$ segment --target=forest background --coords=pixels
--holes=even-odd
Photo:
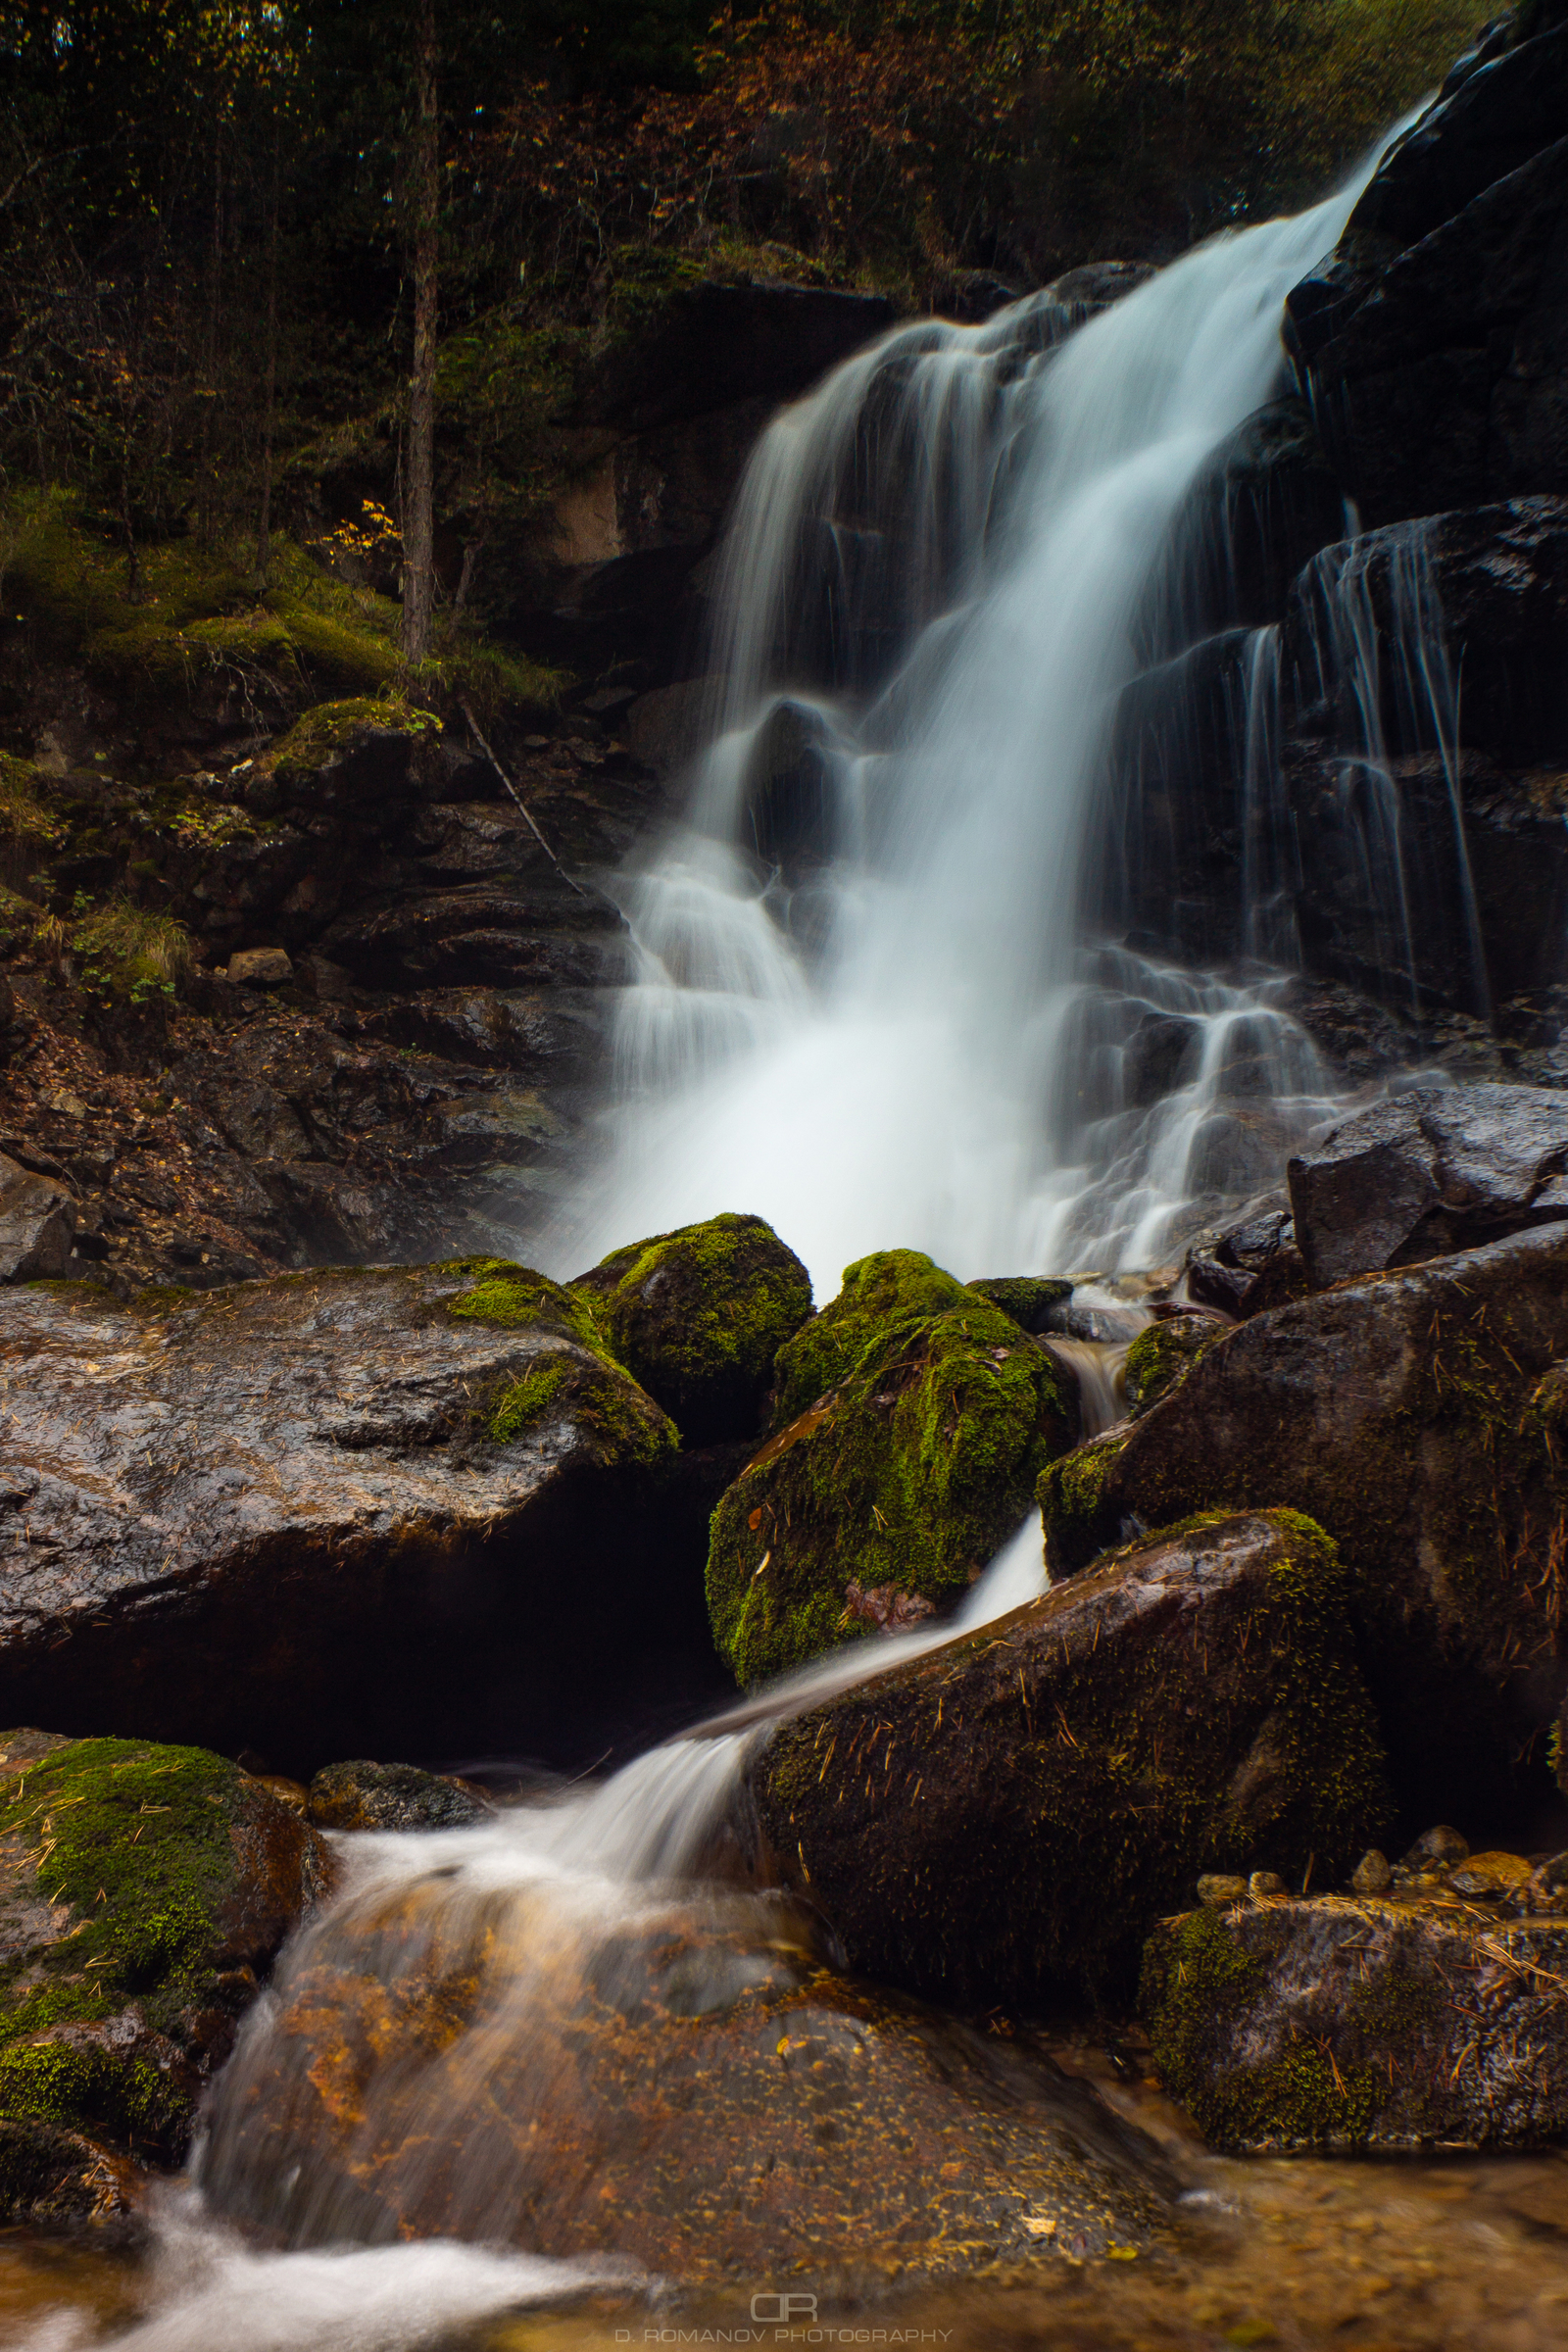
[[[0,604],[77,597],[103,650],[136,660],[138,606],[195,600],[231,654],[293,595],[293,640],[335,624],[306,571],[406,599],[400,646],[383,648],[387,689],[467,648],[503,641],[519,593],[512,552],[576,463],[566,420],[583,369],[696,275],[764,276],[883,291],[904,311],[964,309],[978,272],[1023,291],[1089,258],[1165,259],[1218,226],[1311,198],[1445,70],[1477,24],[1477,0],[802,0],[719,7],[683,0],[0,0]],[[431,611],[411,630],[406,595],[424,497]],[[492,654],[501,687],[528,681]]]

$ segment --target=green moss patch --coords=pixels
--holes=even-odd
[[[1041,1468],[1070,1442],[1074,1401],[1061,1369],[1003,1312],[916,1252],[895,1250],[851,1266],[840,1298],[779,1352],[774,1437],[722,1498],[711,1525],[707,1592],[715,1641],[741,1682],[749,1686],[869,1629],[851,1592],[885,1588],[942,1609],[956,1602],[1026,1513]]]
[[[418,737],[442,729],[441,717],[396,697],[377,698],[361,696],[316,706],[304,714],[267,756],[264,765],[284,780],[306,776],[319,768],[330,757],[369,730]]]
[[[145,910],[121,898],[80,914],[68,932],[68,943],[76,961],[78,979],[85,990],[108,1001],[121,1000],[136,1004],[172,997],[195,961],[188,931],[176,917]]]
[[[1224,1327],[1191,1316],[1176,1316],[1152,1323],[1138,1335],[1129,1348],[1125,1369],[1125,1390],[1128,1407],[1135,1416],[1146,1411],[1184,1380],[1201,1352],[1223,1335]]]
[[[472,1287],[447,1302],[447,1312],[461,1320],[471,1320],[506,1329],[543,1328],[559,1333],[599,1353],[605,1352],[604,1339],[590,1301],[579,1293],[510,1260],[466,1259],[448,1262],[437,1271],[478,1277]]]
[[[236,1865],[229,1825],[246,1778],[235,1765],[203,1750],[99,1738],[59,1747],[4,1784],[0,1848],[52,1908],[70,1913],[65,1932],[0,1966],[0,2112],[174,2146],[190,2124],[191,2086],[133,2051],[123,2060],[111,2045],[69,2030],[101,2026],[134,2004],[147,2028],[180,2045],[187,2014],[223,2001],[219,1960],[227,1939],[222,1913],[234,1887]]]
[[[764,1221],[753,1215],[726,1214],[620,1249],[572,1287],[586,1300],[614,1356],[674,1419],[688,1442],[701,1444],[755,1434],[778,1351],[811,1315],[811,1292],[808,1271]]]

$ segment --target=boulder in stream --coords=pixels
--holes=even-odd
[[[315,1775],[308,1791],[307,1817],[318,1828],[345,1831],[392,1831],[465,1828],[486,1818],[490,1808],[459,1780],[406,1764],[383,1764],[363,1760],[328,1765]]]
[[[1146,1954],[1143,1995],[1161,2080],[1217,2148],[1250,2154],[1490,2149],[1540,2145],[1568,2136],[1568,1915],[1506,1918],[1478,1900],[1446,1889],[1422,1895],[1363,1894],[1200,1908],[1156,1930]]]
[[[713,1517],[707,1591],[715,1641],[742,1685],[751,1686],[870,1630],[956,1603],[1026,1514],[1038,1472],[1075,1434],[1076,1398],[1070,1377],[1008,1314],[915,1251],[889,1250],[849,1266],[840,1295],[778,1352],[772,1435],[723,1496]]]
[[[553,1902],[548,1884],[464,1886],[429,1874],[373,1884],[309,1930],[284,1962],[272,2006],[237,2052],[213,2108],[203,2189],[215,2210],[299,2244],[444,2237],[521,2246],[554,2259],[613,2250],[685,2284],[808,2279],[829,2292],[966,2273],[987,2262],[1041,2266],[1152,2249],[1167,2232],[1169,2180],[1153,2146],[1024,2043],[1002,2042],[825,1967],[802,1918],[778,1900],[710,1891],[700,1907],[661,1901],[644,1886],[619,1921]]]
[[[966,2005],[1067,1987],[1104,1989],[1131,1971],[1139,1941],[1200,1872],[1278,1870],[1298,1884],[1307,1863],[1349,1866],[1387,1811],[1378,1727],[1353,1656],[1348,1574],[1320,1529],[1289,1512],[1208,1520],[1130,1547],[1030,1605],[781,1723],[751,1760],[748,1781],[770,1866],[824,1912],[854,1968]]]
[[[0,2214],[9,2219],[44,2206],[77,2214],[98,2209],[115,2184],[109,2158],[93,2190],[94,2141],[151,2160],[176,2160],[186,2148],[200,2092],[232,2048],[236,2023],[308,1902],[331,1884],[334,1868],[325,1840],[236,1765],[198,1749],[111,1739],[74,1740],[24,1729],[0,1734]]]
[[[811,1285],[807,1269],[760,1217],[723,1213],[703,1223],[618,1249],[570,1288],[588,1298],[611,1352],[672,1418],[687,1443],[700,1446],[756,1435],[777,1353],[811,1314]]]
[[[396,1750],[413,1719],[434,1751],[517,1742],[568,1761],[600,1728],[593,1707],[623,1710],[652,1675],[668,1672],[674,1699],[711,1679],[699,1577],[669,1574],[657,1503],[677,1443],[671,1423],[601,1347],[586,1300],[507,1260],[461,1260],[438,1266],[317,1271],[191,1293],[141,1293],[127,1304],[83,1284],[13,1292],[0,1335],[9,1418],[0,1492],[0,1708],[14,1718],[90,1723],[143,1737],[200,1741],[305,1777],[332,1758]]]
[[[1308,1513],[1335,1539],[1352,1575],[1358,1636],[1400,1788],[1423,1818],[1517,1803],[1516,1754],[1551,1722],[1563,1682],[1554,1582],[1564,1535],[1560,1424],[1568,1342],[1568,1224],[1556,1222],[1474,1250],[1337,1287],[1253,1317],[1216,1339],[1144,1417],[1048,1466],[1039,1484],[1051,1572],[1066,1579],[1145,1526],[1165,1526],[1198,1512],[1286,1505]]]
[[[1481,1084],[1467,1088],[1406,1092],[1352,1117],[1290,1162],[1289,1179],[1297,1242],[1313,1282],[1321,1285],[1455,1251],[1524,1228],[1568,1218],[1568,1095],[1556,1090]]]

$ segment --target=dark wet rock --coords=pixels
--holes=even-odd
[[[1052,1573],[1067,1577],[1141,1527],[1166,1525],[1199,1510],[1288,1504],[1310,1513],[1337,1541],[1353,1575],[1363,1651],[1402,1790],[1422,1811],[1518,1802],[1514,1772],[1519,1749],[1550,1720],[1562,1680],[1554,1610],[1544,1603],[1563,1525],[1557,1451],[1548,1434],[1568,1339],[1568,1226],[1556,1224],[1470,1251],[1335,1289],[1251,1318],[1210,1345],[1180,1386],[1126,1431],[1091,1443],[1046,1469],[1040,1488]]]
[[[416,1712],[422,1738],[438,1748],[526,1734],[539,1753],[589,1718],[600,1689],[638,1687],[662,1652],[677,1681],[707,1649],[700,1590],[664,1582],[656,1498],[676,1436],[660,1409],[599,1347],[582,1301],[521,1267],[487,1259],[437,1266],[283,1276],[203,1294],[142,1294],[127,1306],[82,1286],[16,1292],[0,1331],[11,1407],[0,1512],[5,1603],[0,1704],[8,1715],[86,1717],[153,1737],[195,1739],[308,1773],[332,1756],[387,1750]]]
[[[1504,503],[1432,514],[1417,524],[1395,524],[1327,550],[1297,581],[1284,621],[1284,652],[1298,699],[1316,690],[1316,638],[1325,626],[1325,598],[1331,589],[1342,605],[1351,592],[1369,611],[1381,641],[1391,649],[1410,641],[1415,575],[1422,569],[1441,609],[1449,669],[1461,682],[1464,799],[1489,800],[1493,760],[1520,768],[1559,760],[1568,751],[1568,497],[1521,496]],[[1392,651],[1379,664],[1377,682],[1386,738],[1396,750],[1405,745],[1407,683]],[[1446,780],[1416,759],[1399,764],[1404,798],[1431,797],[1449,791]]]
[[[1554,1090],[1494,1085],[1404,1093],[1345,1122],[1288,1163],[1297,1240],[1313,1283],[1325,1284],[1463,1250],[1525,1228],[1568,1217],[1568,1098]]]
[[[1344,493],[1303,399],[1293,397],[1269,403],[1245,420],[1211,455],[1190,488],[1171,532],[1174,565],[1159,577],[1138,625],[1152,659],[1168,656],[1192,641],[1232,627],[1264,625],[1279,616],[1294,577],[1320,548],[1344,534]]]
[[[1253,2154],[1508,2148],[1545,2144],[1568,2134],[1568,2012],[1561,1989],[1568,1959],[1568,1917],[1508,1921],[1443,1894],[1408,1899],[1365,1893],[1191,1914],[1155,1932],[1146,1954],[1144,1996],[1160,2079],[1215,2147]]]
[[[1528,493],[1568,491],[1568,345],[1561,312],[1568,240],[1564,169],[1568,146],[1568,101],[1558,90],[1552,139],[1412,236],[1403,235],[1392,210],[1379,226],[1363,217],[1378,188],[1370,187],[1330,265],[1293,292],[1288,307],[1289,338],[1315,391],[1319,420],[1348,486],[1371,524]],[[1531,48],[1551,47],[1559,81],[1568,58],[1568,26]],[[1507,63],[1519,71],[1530,61],[1523,48]]]
[[[122,2151],[86,2135],[44,2121],[0,2117],[0,2222],[44,2230],[124,2223],[130,2213],[139,2169]]]
[[[76,1211],[70,1186],[0,1155],[0,1283],[23,1283],[67,1274],[75,1238]]]
[[[1378,1730],[1353,1657],[1348,1578],[1322,1533],[1292,1513],[1262,1513],[1200,1525],[1142,1543],[1005,1618],[784,1722],[753,1757],[748,1774],[761,1835],[774,1868],[824,1911],[854,1968],[946,1998],[978,2003],[1044,1986],[1104,1987],[1155,1918],[1188,1893],[1196,1875],[1276,1866],[1298,1882],[1311,1855],[1320,1870],[1348,1863],[1386,1813]]]
[[[1347,229],[1347,238],[1387,239],[1405,247],[1422,240],[1494,184],[1568,134],[1568,24],[1494,54],[1470,72],[1389,151],[1357,204]]]
[[[945,1609],[955,1604],[1025,1515],[1038,1469],[1071,1441],[1077,1400],[1063,1370],[1010,1317],[915,1251],[880,1251],[847,1268],[840,1295],[778,1352],[771,1437],[722,1498],[713,1518],[707,1590],[715,1642],[741,1683],[751,1686],[866,1631],[865,1619],[848,1612],[848,1586],[891,1587]]]
[[[756,1216],[729,1213],[617,1250],[570,1287],[592,1301],[592,1313],[613,1354],[673,1419],[687,1443],[702,1446],[756,1435],[779,1349],[811,1315],[811,1283],[805,1267],[765,1221]]]
[[[1045,291],[1049,299],[1067,309],[1080,309],[1086,317],[1096,315],[1148,281],[1154,273],[1154,265],[1145,262],[1110,261],[1079,265],[1051,281]]]
[[[307,1904],[332,1884],[332,1859],[320,1837],[231,1762],[197,1749],[112,1739],[70,1740],[30,1730],[0,1734],[0,2117],[94,2137],[165,2161],[184,2152],[201,2090],[232,2048],[236,2023]],[[20,2202],[37,2202],[38,2167],[73,2150],[48,2149],[35,2137],[0,2146],[0,2186]],[[26,2199],[4,2177],[23,2161],[30,2165]]]
[[[966,1286],[1007,1315],[1024,1330],[1038,1337],[1060,1327],[1055,1319],[1070,1302],[1074,1284],[1058,1278],[1037,1277],[1001,1277],[976,1279]]]
[[[1149,2248],[1164,2233],[1166,2176],[1151,2145],[1028,2048],[984,2036],[826,1969],[783,1904],[712,1903],[701,1920],[671,1907],[577,1945],[537,1926],[534,1899],[481,1898],[455,1915],[441,1883],[427,1880],[326,1920],[290,1952],[273,2031],[250,2042],[222,2083],[203,2183],[218,2210],[299,2243],[454,2236],[564,2257],[603,2250],[606,2211],[613,2211],[615,2248],[658,2274],[693,2282],[861,2282],[967,2273],[987,2259],[1026,2265]]]
[[[781,283],[698,280],[667,295],[651,332],[648,327],[607,347],[577,391],[572,407],[573,421],[619,426],[637,434],[760,397],[773,404],[803,390],[850,353],[894,323],[893,308],[884,298]]]
[[[480,1798],[453,1779],[405,1764],[383,1764],[364,1760],[324,1766],[311,1781],[308,1798],[309,1819],[318,1828],[345,1831],[387,1831],[463,1828],[486,1818],[489,1809]]]

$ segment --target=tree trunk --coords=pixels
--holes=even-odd
[[[409,475],[404,526],[404,654],[411,662],[427,658],[430,648],[433,596],[433,457],[438,269],[439,162],[437,100],[437,44],[435,0],[416,0],[416,119],[413,166],[415,333],[409,419]]]
[[[280,184],[279,133],[274,123],[272,164],[270,196],[266,325],[266,361],[263,426],[262,481],[256,554],[256,586],[259,594],[269,585],[276,395],[277,322],[277,272]]]

